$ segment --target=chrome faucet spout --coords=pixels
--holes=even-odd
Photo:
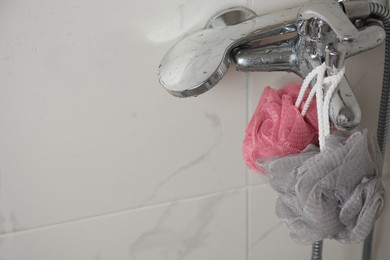
[[[299,7],[297,7],[266,15],[257,17],[238,24],[220,28],[209,28],[194,33],[186,37],[177,43],[164,57],[160,66],[159,77],[160,82],[172,95],[180,97],[196,96],[205,92],[218,83],[220,79],[224,76],[231,61],[231,53],[233,49],[241,45],[256,41],[258,45],[263,45],[283,40],[287,40],[296,36],[296,33],[291,31],[288,25],[295,22]]]
[[[330,46],[337,47],[337,67],[344,66],[344,59],[380,45],[384,42],[386,34],[381,25],[366,19],[369,14],[367,10],[369,2],[365,0],[348,1],[344,3],[333,0],[313,0],[303,5],[256,17],[253,12],[246,12],[239,8],[231,9],[221,13],[211,22],[209,26],[184,38],[171,48],[162,61],[159,72],[159,81],[170,94],[179,97],[187,97],[200,95],[215,86],[225,74],[230,64],[233,63],[239,71],[287,71],[295,73],[303,78],[316,67],[326,61],[334,64],[334,58],[329,51]],[[361,115],[360,109],[352,90],[346,78],[344,78],[337,93],[332,100],[330,115],[337,128],[350,129],[359,124]],[[236,17],[230,25],[226,20],[230,17]],[[328,69],[328,74],[332,74],[335,68]]]

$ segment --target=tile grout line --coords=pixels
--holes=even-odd
[[[90,221],[103,219],[133,212],[136,212],[155,208],[169,205],[173,203],[181,203],[204,198],[215,196],[226,193],[237,191],[246,191],[246,186],[242,186],[240,187],[236,187],[214,192],[207,193],[199,195],[186,197],[179,199],[168,201],[150,205],[140,207],[130,208],[122,210],[105,213],[97,215],[84,217],[76,219],[45,225],[35,227],[17,231],[7,232],[0,234],[0,238],[10,237],[13,236],[31,233],[45,230],[58,228],[63,226],[76,224]]]
[[[249,210],[250,212],[249,205],[249,187],[246,187],[246,239],[245,256],[246,260],[249,260],[249,226]]]
[[[245,256],[246,260],[249,260],[250,256],[249,255],[249,251],[250,231],[250,223],[249,225],[250,217],[250,206],[249,199],[250,201],[249,190],[249,172],[247,167],[245,168],[246,184],[246,241]],[[247,125],[249,121],[250,93],[250,88],[251,74],[247,71],[246,78],[246,123]],[[252,0],[248,0],[249,7],[253,6],[252,5]]]

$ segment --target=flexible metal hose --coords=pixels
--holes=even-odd
[[[388,9],[381,5],[376,3],[370,3],[370,17],[381,20],[383,24],[386,33],[385,48],[385,56],[384,69],[382,90],[381,97],[379,115],[377,131],[377,138],[380,150],[383,156],[385,155],[388,131],[390,119],[390,52],[390,13]],[[370,260],[372,256],[372,252],[373,230],[370,234],[366,239],[364,243],[363,249],[362,260]]]
[[[322,260],[322,255],[323,241],[318,241],[312,244],[312,253],[311,260]]]
[[[386,33],[385,48],[385,55],[384,70],[382,90],[380,106],[377,133],[377,138],[380,150],[384,156],[385,151],[389,125],[390,121],[390,63],[390,13],[388,9],[381,5],[376,3],[370,3],[370,7],[371,17],[381,20],[383,24]]]

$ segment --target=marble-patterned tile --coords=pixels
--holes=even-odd
[[[53,259],[60,260],[78,260],[82,259],[101,260],[151,260],[182,260],[221,259],[230,260],[245,259],[246,249],[246,202],[245,189],[216,195],[170,203],[163,205],[72,223],[38,230],[0,236],[0,259],[39,260]]]
[[[250,260],[263,259],[310,259],[311,253],[311,245],[304,245],[296,243],[290,238],[288,228],[275,216],[274,208],[277,197],[276,193],[269,186],[262,186],[249,187],[249,239],[248,237],[249,245],[248,251]],[[324,244],[323,259],[339,259],[352,260],[359,259],[361,252],[361,244],[347,245],[325,239]]]
[[[249,260],[264,259],[310,259],[310,246],[302,245],[297,244],[290,239],[287,227],[276,217],[274,210],[275,204],[277,197],[276,192],[266,185],[249,187],[249,202],[248,225],[248,250]]]
[[[0,122],[0,174],[1,178],[0,201],[0,233],[22,230],[163,202],[245,186],[245,168],[241,158],[241,142],[246,121],[246,75],[233,70],[213,89],[198,98],[179,99],[171,96],[159,85],[157,78],[158,65],[166,52],[184,34],[203,27],[211,15],[225,7],[246,4],[241,0],[219,1],[188,1],[182,0],[154,1],[152,7],[149,1],[97,1],[89,0],[77,2],[39,0],[34,2],[10,1],[0,3],[0,24],[2,52],[0,56]]]
[[[242,5],[247,1],[195,1],[173,0],[153,3],[142,1],[84,1],[76,3],[40,0],[32,2],[13,1],[0,3],[0,28],[3,36],[0,41],[3,51],[0,58],[0,118],[2,125],[0,132],[0,170],[1,180],[0,199],[1,233],[27,229],[132,208],[244,186],[246,177],[241,157],[241,142],[246,120],[246,78],[244,73],[230,71],[216,88],[197,98],[180,99],[170,96],[159,84],[157,78],[158,65],[168,48],[187,32],[203,27],[210,16],[222,8],[235,5]]]

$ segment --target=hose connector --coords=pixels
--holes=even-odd
[[[369,2],[366,0],[362,1],[358,0],[358,1],[344,1],[339,3],[344,11],[348,18],[352,20],[355,19],[361,19],[366,18],[370,16],[370,11]]]

